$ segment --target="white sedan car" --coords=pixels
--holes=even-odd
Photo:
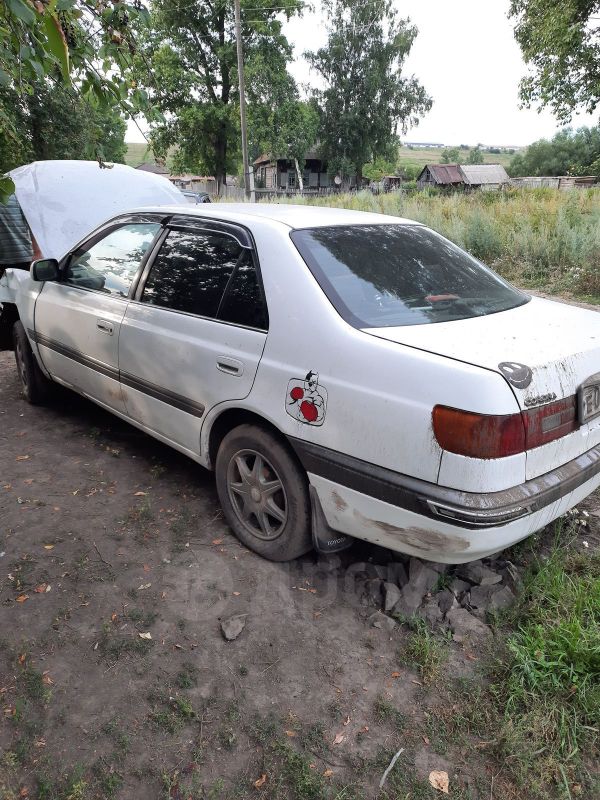
[[[299,205],[220,205],[149,207],[118,215],[95,230],[59,260],[38,261],[13,290],[15,354],[25,396],[34,404],[44,399],[50,380],[68,386],[216,473],[217,490],[229,525],[244,544],[273,561],[295,558],[314,546],[334,551],[354,537],[437,562],[461,563],[492,554],[539,530],[579,502],[600,484],[600,315],[524,294],[447,240],[418,223],[381,215]]]

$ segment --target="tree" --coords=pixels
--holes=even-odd
[[[459,148],[454,147],[452,148],[446,148],[442,150],[440,158],[442,163],[460,163],[462,156]]]
[[[34,91],[30,94],[20,95],[14,90],[0,90],[0,112],[9,118],[15,136],[0,140],[0,174],[31,160],[100,158],[104,160],[122,162],[126,151],[125,138],[126,123],[117,110],[96,108],[62,84],[54,85],[44,79],[33,85]]]
[[[482,164],[484,160],[483,154],[479,146],[471,148],[467,157],[466,164]]]
[[[509,169],[511,175],[520,176],[598,175],[600,163],[600,126],[590,128],[581,128],[574,132],[569,128],[560,131],[550,140],[542,139],[527,147],[524,152],[516,154],[511,161]]]
[[[511,0],[509,15],[515,20],[515,36],[520,46],[526,63],[531,66],[534,73],[522,80],[520,90],[521,99],[526,106],[536,103],[552,109],[559,120],[569,122],[575,109],[580,108],[591,114],[600,103],[600,28],[593,18],[600,16],[600,0]]]
[[[364,177],[371,181],[377,182],[382,180],[383,177],[387,175],[394,175],[396,171],[397,166],[394,161],[386,161],[383,157],[378,157],[372,162],[365,164],[362,171]]]
[[[169,147],[176,145],[178,149],[174,159],[174,167],[215,175],[218,184],[225,183],[227,173],[236,170],[239,139],[236,48],[232,0],[185,0],[157,0],[152,4],[151,27],[137,63],[141,81],[147,73],[147,62],[152,66],[153,82],[147,88],[151,104],[164,114],[166,120],[152,129],[152,144],[155,152],[165,154]],[[287,76],[286,65],[291,56],[291,48],[282,32],[282,20],[275,18],[281,13],[288,19],[303,6],[299,0],[242,0],[242,30],[249,107],[260,105]]]
[[[409,124],[416,124],[420,116],[430,109],[432,102],[416,77],[402,77],[403,65],[417,34],[417,29],[406,20],[399,18],[391,0],[323,0],[328,20],[328,41],[324,48],[306,54],[311,65],[325,82],[325,89],[314,91],[314,97],[321,106],[320,150],[331,174],[347,175],[354,173],[361,179],[363,165],[379,157],[390,160],[396,159],[398,146],[397,129],[405,130]]]
[[[147,11],[140,0],[114,2],[79,0],[0,0],[0,89],[4,92],[14,92],[19,99],[33,94],[40,81],[49,80],[56,86],[65,85],[76,95],[104,108],[118,104],[132,112],[145,108],[145,94],[127,80],[124,74],[129,67],[136,48],[132,25],[147,19]],[[11,115],[4,104],[0,109],[0,139],[11,140],[15,146],[20,136],[22,119],[19,111]],[[0,201],[14,190],[11,180],[0,177]]]
[[[300,166],[304,161],[307,153],[316,143],[320,119],[318,110],[313,103],[302,102],[299,98],[297,88],[292,78],[286,73],[279,82],[273,83],[271,92],[266,92],[261,102],[250,104],[249,111],[250,152],[255,156],[267,151],[272,157],[289,159],[294,162],[300,190],[303,190],[303,171]]]

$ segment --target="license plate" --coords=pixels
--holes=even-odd
[[[579,388],[578,395],[579,420],[580,424],[586,423],[600,414],[600,375],[595,375]]]

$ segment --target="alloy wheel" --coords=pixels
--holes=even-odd
[[[230,460],[227,471],[227,491],[234,510],[240,522],[248,532],[259,539],[268,540],[276,539],[283,532],[288,518],[288,505],[286,493],[282,481],[270,462],[260,453],[251,449],[243,449],[234,454]]]

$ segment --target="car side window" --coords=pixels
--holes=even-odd
[[[155,259],[145,284],[141,298],[142,302],[215,319],[229,280],[236,266],[244,257],[245,251],[234,238],[224,233],[180,230],[175,229],[170,231]]]
[[[244,256],[238,263],[230,280],[218,311],[218,319],[232,323],[268,331],[268,314],[257,272],[252,256],[249,251],[245,251]]]
[[[161,227],[158,223],[131,223],[118,227],[96,242],[91,247],[78,250],[72,254],[65,275],[64,282],[73,286],[99,291],[119,297],[127,297],[132,282],[144,257]]]

